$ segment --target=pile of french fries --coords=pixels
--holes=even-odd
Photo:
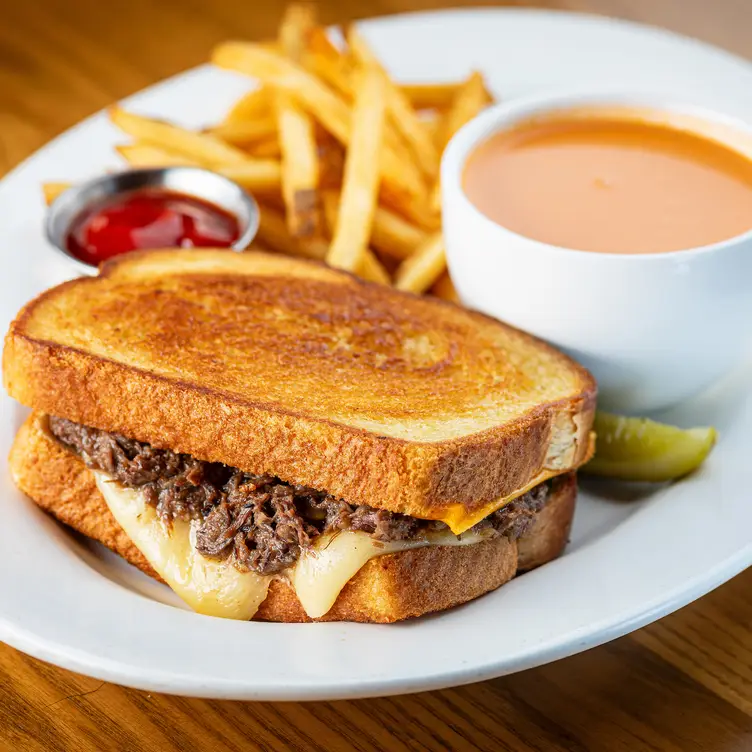
[[[465,81],[441,84],[398,84],[390,77],[358,30],[352,26],[344,30],[345,46],[337,46],[317,20],[313,5],[293,4],[286,9],[276,41],[260,43],[226,42],[213,51],[212,64],[250,76],[259,85],[237,101],[219,124],[199,133],[112,107],[109,114],[112,122],[133,140],[116,150],[133,167],[192,165],[209,168],[236,181],[254,195],[261,209],[260,227],[254,248],[322,260],[370,280],[417,293],[427,292],[457,300],[447,272],[440,217],[439,167],[442,151],[456,131],[492,101],[480,74],[474,73]],[[45,184],[45,196],[50,201],[66,187],[64,183]]]

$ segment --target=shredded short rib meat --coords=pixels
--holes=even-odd
[[[50,417],[49,424],[52,433],[60,442],[80,456],[88,467],[106,473],[127,487],[139,489],[147,502],[167,524],[175,520],[197,520],[201,523],[196,533],[196,549],[206,557],[230,560],[241,571],[254,571],[264,575],[277,573],[294,564],[305,549],[321,534],[345,530],[361,531],[381,541],[407,541],[447,529],[444,523],[420,519],[364,505],[353,505],[326,493],[303,486],[289,484],[271,475],[253,475],[219,463],[204,462],[186,454],[181,454],[55,417]],[[538,486],[478,523],[472,530],[490,535],[504,535],[515,540],[527,531],[549,496],[551,484],[547,482]]]

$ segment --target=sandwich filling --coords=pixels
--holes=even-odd
[[[304,553],[314,548],[317,541],[343,531],[361,533],[387,548],[390,543],[418,544],[451,534],[445,523],[417,518],[367,506],[351,504],[321,491],[287,483],[271,475],[255,475],[218,463],[205,462],[189,455],[152,447],[148,444],[55,417],[49,417],[49,429],[58,441],[77,454],[89,468],[105,475],[127,489],[137,490],[144,502],[167,527],[189,522],[195,526],[195,551],[206,559],[231,563],[236,570],[266,576],[279,574],[293,567]],[[473,539],[503,536],[516,540],[527,531],[551,494],[552,481],[546,481],[491,514],[468,531]]]

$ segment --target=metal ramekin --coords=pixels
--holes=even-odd
[[[62,193],[49,207],[46,220],[45,230],[47,238],[54,249],[75,266],[80,274],[92,275],[97,273],[97,267],[87,264],[74,256],[66,249],[66,238],[72,223],[82,211],[105,198],[145,188],[159,188],[194,197],[215,205],[233,215],[239,223],[240,237],[231,247],[234,251],[242,251],[249,246],[258,231],[260,211],[256,201],[241,187],[230,179],[209,170],[193,167],[168,167],[130,170],[107,175],[74,185]]]

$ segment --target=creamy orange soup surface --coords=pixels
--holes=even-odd
[[[470,155],[463,174],[464,191],[473,204],[494,222],[520,235],[565,248],[608,253],[648,254],[701,247],[737,236],[752,229],[752,161],[740,152],[704,136],[660,123],[610,116],[570,117],[565,112],[526,122],[490,137]]]

